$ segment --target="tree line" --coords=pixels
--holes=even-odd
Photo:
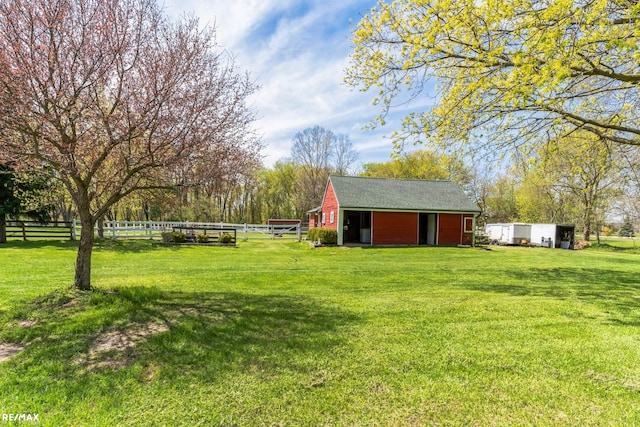
[[[583,132],[538,146],[537,150],[512,157],[509,166],[493,169],[473,163],[467,159],[426,149],[401,154],[388,161],[357,164],[358,154],[347,136],[338,134],[316,125],[299,132],[293,137],[290,157],[279,160],[272,167],[264,167],[260,160],[259,150],[245,151],[236,157],[229,157],[216,174],[205,168],[190,171],[192,185],[178,184],[166,189],[143,191],[128,196],[107,210],[102,220],[141,220],[250,223],[263,223],[272,218],[307,219],[307,212],[321,203],[329,174],[350,174],[369,177],[407,179],[451,180],[459,184],[482,209],[480,223],[509,222],[566,223],[576,224],[586,240],[611,227],[615,219],[634,224],[640,217],[640,175],[638,167],[640,159],[636,151],[594,138],[591,134]],[[15,198],[0,197],[0,225],[4,216],[21,214],[37,218],[71,220],[76,214],[71,198],[50,171],[40,170],[35,173],[17,172],[11,186],[5,183],[4,191],[14,188]],[[6,167],[0,181],[11,177]]]
[[[338,134],[317,125],[300,131],[293,136],[290,157],[277,161],[273,167],[264,167],[261,156],[261,143],[252,139],[250,144],[238,145],[224,155],[212,154],[190,165],[178,165],[168,170],[173,179],[160,188],[140,189],[110,205],[96,221],[98,228],[104,220],[139,220],[256,223],[264,223],[271,218],[306,219],[306,212],[320,203],[329,174],[348,174],[358,155],[347,135]],[[16,217],[22,215],[33,217],[35,211],[27,207],[35,203],[46,208],[47,216],[38,215],[38,218],[70,220],[79,216],[72,197],[50,169],[30,170],[11,168],[7,166],[0,178],[5,177],[7,182],[24,183],[20,186],[6,186],[11,195],[0,197],[0,215]],[[33,185],[25,184],[36,179],[46,185],[46,191],[40,191]]]

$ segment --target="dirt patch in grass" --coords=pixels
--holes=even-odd
[[[14,355],[20,352],[24,349],[24,345],[9,343],[0,343],[0,363],[5,361]]]
[[[37,322],[36,320],[23,320],[19,322],[18,321],[18,326],[22,328],[26,328],[34,326]]]
[[[147,324],[141,325],[124,330],[113,330],[107,331],[99,335],[94,341],[87,354],[76,361],[79,363],[85,365],[91,370],[104,367],[113,368],[121,368],[132,362],[134,358],[131,354],[131,350],[141,343],[145,341],[151,336],[165,332],[169,330],[169,325],[165,323],[155,322]]]

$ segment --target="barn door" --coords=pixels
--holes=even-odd
[[[430,213],[419,213],[419,245],[435,245],[436,243],[437,219],[437,215]]]

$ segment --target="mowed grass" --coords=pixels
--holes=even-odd
[[[71,243],[11,243],[0,248],[0,342],[25,345],[24,350],[0,364],[0,413],[38,413],[40,425],[134,426],[213,425],[550,425],[640,425],[640,255],[632,251],[570,251],[524,248],[461,249],[457,248],[311,248],[305,243],[267,241],[239,243],[238,247],[166,247],[145,242],[106,242],[99,245],[93,256],[93,293],[70,291],[76,247]],[[120,346],[104,347],[105,337],[120,338]]]

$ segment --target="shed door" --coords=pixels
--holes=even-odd
[[[438,245],[457,245],[462,243],[462,232],[463,220],[461,214],[438,214]]]
[[[502,229],[502,242],[509,243],[511,243],[511,232],[510,234],[511,229],[510,226],[503,226]]]
[[[432,213],[420,213],[419,220],[419,245],[436,245],[437,220],[437,215]]]

